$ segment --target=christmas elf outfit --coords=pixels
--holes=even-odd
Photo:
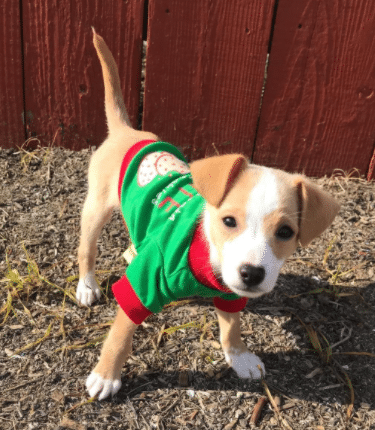
[[[219,283],[212,271],[209,260],[209,249],[204,235],[201,217],[204,206],[204,199],[192,185],[192,178],[185,160],[180,151],[172,145],[163,142],[141,141],[131,147],[126,154],[122,163],[119,182],[119,193],[122,212],[137,254],[128,267],[124,276],[112,286],[112,290],[120,306],[134,323],[139,324],[150,314],[160,312],[164,305],[179,299],[193,296],[212,297],[217,308],[229,312],[238,312],[246,306],[247,298],[241,298]]]

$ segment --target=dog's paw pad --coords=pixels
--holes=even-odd
[[[86,387],[89,393],[90,397],[94,397],[99,394],[98,399],[99,401],[104,399],[111,395],[112,396],[116,394],[120,389],[122,384],[120,379],[105,379],[100,375],[98,373],[92,372],[89,376],[86,381]]]
[[[79,280],[77,288],[76,295],[77,301],[81,304],[85,306],[90,306],[96,300],[100,298],[101,292],[99,287],[93,275],[86,275],[85,278]]]
[[[234,347],[229,351],[225,351],[225,357],[228,364],[236,371],[237,375],[241,378],[259,379],[262,377],[262,373],[258,367],[258,364],[261,368],[264,375],[265,373],[265,368],[263,363],[258,356],[247,351],[237,351]]]

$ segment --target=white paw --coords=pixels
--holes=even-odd
[[[260,379],[262,375],[261,372],[257,366],[260,365],[264,375],[265,373],[265,369],[264,365],[260,359],[256,355],[251,353],[247,351],[242,351],[238,349],[234,348],[230,348],[228,351],[224,351],[225,357],[228,364],[236,371],[237,375],[241,378]]]
[[[93,274],[87,274],[84,278],[79,280],[76,293],[76,297],[79,303],[86,306],[90,306],[96,300],[100,298],[101,292]]]
[[[105,379],[97,373],[93,372],[89,376],[86,381],[86,387],[89,393],[90,397],[93,397],[99,394],[98,401],[102,400],[111,395],[115,395],[120,389],[122,384],[120,379],[114,379],[116,380],[109,379]]]

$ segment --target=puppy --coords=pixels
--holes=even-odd
[[[261,375],[258,365],[264,370],[264,366],[260,359],[249,351],[241,339],[240,326],[240,311],[245,307],[247,299],[260,296],[272,290],[284,261],[296,250],[298,244],[306,246],[330,225],[339,209],[339,204],[329,195],[301,175],[289,174],[282,171],[250,164],[244,156],[239,154],[224,155],[195,161],[189,166],[180,152],[172,145],[161,142],[155,134],[132,129],[124,104],[118,72],[114,59],[103,39],[94,32],[93,40],[102,68],[105,90],[105,106],[109,132],[108,137],[91,158],[88,175],[89,188],[82,214],[80,244],[78,253],[80,276],[77,291],[77,300],[87,307],[100,297],[100,290],[94,276],[97,239],[103,226],[109,219],[114,208],[121,208],[133,244],[138,252],[122,279],[113,285],[113,292],[120,306],[117,315],[102,349],[99,361],[85,383],[91,396],[98,395],[99,400],[115,394],[121,388],[121,370],[131,351],[133,335],[137,327],[149,315],[160,311],[164,305],[171,301],[197,294],[206,297],[213,297],[220,329],[220,339],[226,359],[240,377],[258,379]]]

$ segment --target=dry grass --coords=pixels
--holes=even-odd
[[[210,301],[191,299],[169,305],[160,315],[149,317],[136,334],[133,353],[124,372],[122,390],[113,402],[99,403],[88,398],[84,389],[84,379],[94,364],[115,311],[110,285],[124,272],[125,265],[121,256],[128,243],[119,215],[106,229],[99,245],[98,276],[104,295],[99,304],[90,309],[78,307],[74,296],[77,279],[76,251],[79,228],[79,214],[85,192],[85,175],[89,151],[75,152],[50,148],[40,148],[34,151],[0,151],[0,165],[5,174],[5,192],[0,203],[0,251],[5,256],[0,262],[0,312],[1,342],[0,385],[3,395],[0,401],[0,428],[70,428],[74,429],[105,428],[149,429],[154,428],[213,428],[238,429],[251,427],[297,429],[375,429],[375,389],[372,381],[375,376],[375,342],[371,336],[375,326],[374,261],[374,185],[351,173],[317,181],[342,199],[343,208],[335,225],[308,249],[298,251],[284,269],[274,293],[251,303],[243,316],[244,339],[265,361],[267,373],[261,383],[240,381],[226,365],[219,346],[217,321]],[[269,401],[264,400],[263,390]]]

